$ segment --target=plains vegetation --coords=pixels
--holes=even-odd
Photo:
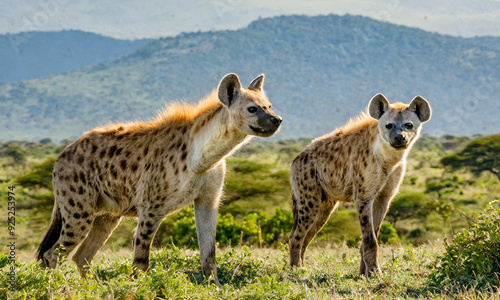
[[[499,135],[481,137],[425,136],[419,140],[409,158],[406,176],[400,192],[394,201],[382,227],[380,237],[382,275],[369,280],[358,276],[360,232],[354,207],[348,203],[341,205],[315,239],[304,269],[290,270],[287,264],[287,238],[293,223],[289,200],[289,167],[292,160],[311,140],[301,139],[273,141],[255,140],[229,159],[223,204],[220,208],[217,227],[218,270],[222,288],[204,283],[201,274],[192,206],[166,217],[153,243],[151,270],[145,273],[132,268],[132,238],[135,220],[127,219],[117,228],[90,270],[88,280],[80,279],[75,265],[66,258],[57,270],[45,270],[34,259],[34,251],[48,226],[53,204],[51,173],[55,159],[65,146],[47,139],[36,142],[11,141],[0,144],[0,196],[6,200],[9,186],[16,186],[16,227],[18,256],[15,265],[17,272],[17,290],[12,294],[7,290],[8,270],[12,266],[7,255],[0,255],[1,282],[0,297],[50,299],[55,298],[162,299],[257,299],[309,299],[386,297],[465,299],[498,297],[500,222],[497,199],[500,199],[500,182],[495,172],[495,160],[484,163],[492,156],[498,160]],[[0,204],[2,211],[8,211],[3,200]]]

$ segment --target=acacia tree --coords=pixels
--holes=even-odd
[[[470,170],[472,172],[476,175],[478,175],[484,171],[487,171],[496,176],[500,181],[500,134],[493,135],[480,137],[473,140],[462,150],[454,154],[445,157],[441,159],[441,163],[445,166],[453,170],[464,169]]]

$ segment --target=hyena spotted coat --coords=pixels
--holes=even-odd
[[[83,267],[90,264],[95,254],[103,245],[124,216],[138,217],[138,225],[133,242],[134,250],[133,264],[143,270],[148,270],[151,242],[163,218],[168,214],[194,203],[196,225],[203,271],[206,277],[212,276],[217,281],[215,258],[215,239],[217,214],[225,172],[225,157],[253,136],[269,137],[278,130],[282,119],[271,110],[271,104],[262,89],[264,76],[260,75],[251,82],[247,89],[242,88],[237,74],[229,74],[222,79],[217,90],[196,105],[180,104],[170,105],[151,121],[108,125],[85,133],[76,141],[65,148],[55,163],[53,173],[53,183],[55,200],[50,227],[39,247],[37,258],[44,261],[49,268],[56,268],[58,257],[53,251],[63,245],[66,256],[81,243],[73,257],[83,277],[85,274]]]
[[[291,171],[292,206],[294,217],[294,225],[289,238],[290,262],[292,267],[299,267],[303,265],[306,248],[314,237],[324,225],[340,202],[353,200],[356,207],[362,234],[360,274],[368,275],[379,271],[377,238],[381,224],[403,178],[407,156],[418,136],[423,122],[427,122],[432,114],[428,102],[419,96],[415,97],[408,106],[401,103],[390,104],[383,95],[379,94],[371,99],[368,109],[369,114],[363,113],[356,119],[351,121],[345,126],[312,141],[293,161]]]

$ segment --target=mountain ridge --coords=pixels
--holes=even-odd
[[[50,76],[75,70],[87,66],[96,64],[129,54],[149,43],[149,39],[135,40],[121,40],[94,33],[77,30],[62,30],[64,31],[51,32],[35,31],[0,35],[0,69],[4,72],[0,74],[0,83],[10,83]]]
[[[499,91],[499,38],[458,38],[373,20],[365,17],[328,15],[315,17],[299,16],[283,16],[257,20],[239,30],[188,33],[156,40],[128,55],[64,74],[14,84],[0,85],[1,115],[9,112],[20,119],[1,123],[7,134],[1,139],[10,139],[21,136],[30,139],[45,137],[62,138],[77,138],[83,131],[114,120],[119,121],[151,118],[164,104],[174,100],[194,101],[209,93],[226,73],[237,73],[244,84],[262,72],[266,74],[265,88],[277,112],[284,118],[283,129],[275,138],[302,137],[314,137],[325,133],[341,125],[364,109],[373,95],[382,91],[391,101],[409,102],[417,93],[429,100],[434,110],[433,118],[423,131],[436,135],[448,134],[461,135],[497,133],[500,122],[496,116],[500,108],[494,97]]]

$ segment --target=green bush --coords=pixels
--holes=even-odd
[[[411,230],[408,235],[408,238],[413,239],[418,238],[424,236],[426,232],[425,229],[418,227],[418,228]]]
[[[413,218],[421,220],[425,220],[430,212],[427,205],[428,201],[427,197],[424,193],[411,191],[403,190],[400,194],[395,197],[387,214],[387,220],[392,223],[393,226],[396,226],[397,221],[406,219]]]
[[[235,221],[233,215],[229,214],[222,215],[224,216],[219,215],[218,217],[216,231],[216,239],[220,244],[225,245],[229,245],[234,246],[239,244],[243,229],[242,225]]]
[[[264,242],[267,245],[272,245],[278,242],[286,242],[287,235],[293,224],[293,216],[291,212],[277,208],[274,215],[271,217],[267,214],[263,212],[254,212],[249,214],[240,222],[236,221],[232,214],[219,214],[218,217],[216,231],[216,241],[222,246],[235,246],[241,244],[261,246]],[[171,241],[178,246],[190,247],[194,249],[198,247],[194,214],[192,207],[188,207],[171,216],[163,222],[157,234],[156,240],[161,243],[165,243]]]
[[[470,228],[464,229],[455,235],[450,245],[445,239],[445,251],[438,264],[436,272],[431,275],[431,280],[435,285],[442,286],[454,286],[458,289],[468,288],[481,289],[487,289],[494,288],[498,290],[500,283],[500,210],[492,207],[491,202],[489,208],[485,210],[477,217],[472,219],[473,224]]]
[[[420,245],[426,242],[427,241],[425,237],[426,235],[426,231],[425,229],[421,227],[417,227],[409,232],[407,236],[407,239],[414,245]]]
[[[287,235],[293,226],[293,215],[291,211],[282,210],[278,207],[275,211],[275,215],[266,222],[262,227],[262,231],[264,235],[264,240],[268,245],[273,244],[277,242],[281,242],[286,243]]]
[[[34,166],[32,171],[26,174],[19,176],[16,180],[16,184],[20,185],[24,187],[42,187],[47,189],[52,190],[52,173],[55,161],[56,161],[56,157],[51,157],[39,164]]]
[[[25,150],[17,146],[15,146],[11,145],[1,151],[0,152],[0,157],[9,157],[13,160],[13,164],[16,165],[24,165],[26,162],[26,158],[27,154]]]
[[[381,226],[379,233],[378,239],[379,243],[388,244],[392,244],[401,242],[400,238],[396,230],[391,224],[387,223],[383,223]]]
[[[194,248],[198,248],[198,244],[196,232],[196,228],[194,215],[193,208],[189,207],[180,211],[176,214],[174,223],[170,234],[174,244],[180,246],[186,246]]]

